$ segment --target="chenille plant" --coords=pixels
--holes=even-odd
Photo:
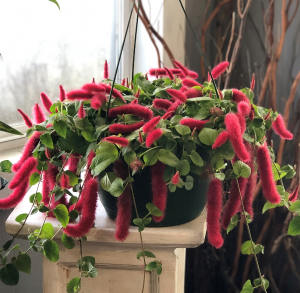
[[[158,260],[147,262],[146,258],[157,258],[152,252],[144,250],[142,232],[151,221],[159,222],[163,220],[167,201],[168,191],[175,192],[177,188],[185,188],[187,192],[193,188],[193,176],[210,175],[211,180],[207,194],[207,221],[208,241],[217,249],[223,245],[222,229],[230,231],[238,224],[240,211],[250,223],[253,217],[252,203],[258,174],[262,183],[262,189],[267,201],[262,211],[279,206],[285,206],[291,211],[300,213],[300,201],[296,201],[299,187],[290,195],[282,184],[276,185],[276,181],[295,176],[295,171],[291,165],[281,167],[274,163],[274,152],[266,142],[266,131],[271,128],[283,139],[292,139],[292,134],[286,130],[282,117],[277,113],[253,104],[254,79],[249,88],[216,90],[210,78],[202,86],[195,79],[199,76],[174,60],[174,68],[151,69],[147,74],[136,73],[132,81],[125,80],[111,88],[107,62],[104,68],[104,80],[85,84],[81,88],[67,92],[60,85],[59,98],[53,104],[45,93],[41,94],[42,105],[47,112],[47,117],[39,104],[33,106],[33,121],[22,111],[18,110],[29,128],[26,133],[29,138],[19,161],[12,166],[15,176],[8,186],[13,191],[9,197],[0,200],[0,209],[11,208],[20,203],[30,186],[37,185],[36,191],[29,197],[32,207],[28,213],[19,215],[16,220],[23,227],[28,217],[37,212],[45,214],[42,226],[29,234],[29,249],[23,253],[17,245],[10,249],[15,237],[3,245],[0,257],[4,266],[0,271],[0,279],[4,284],[13,285],[18,284],[19,272],[30,272],[30,259],[27,253],[30,249],[43,253],[50,261],[58,261],[59,250],[55,237],[59,231],[63,232],[61,239],[66,248],[71,249],[79,242],[81,254],[78,264],[81,276],[71,280],[67,287],[67,292],[80,292],[81,277],[96,277],[95,260],[92,256],[82,256],[82,242],[88,238],[88,231],[94,226],[98,186],[118,199],[118,211],[116,222],[115,238],[123,242],[128,235],[131,218],[138,227],[141,239],[141,251],[137,253],[137,259],[143,258],[146,270],[156,270],[159,275],[162,271],[162,263]],[[153,201],[147,204],[148,214],[140,215],[134,200],[140,195],[134,193],[133,184],[136,174],[147,168],[151,168]],[[243,292],[251,292],[260,286],[266,292],[269,283],[260,273],[256,255],[263,251],[263,246],[253,243],[248,225],[250,240],[242,244],[242,254],[254,254],[260,279],[245,282]],[[226,69],[228,62],[223,62],[212,70],[212,78],[217,79]],[[296,235],[300,233],[298,216],[290,222],[289,235]],[[61,223],[61,229],[55,233],[52,225],[46,222],[47,217],[54,217]],[[19,255],[7,261],[11,250],[19,250]],[[224,189],[230,185],[229,199],[225,196]],[[135,217],[131,214],[134,207]]]

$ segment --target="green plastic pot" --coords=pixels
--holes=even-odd
[[[160,223],[156,223],[153,221],[147,226],[154,227],[165,227],[179,225],[189,222],[195,219],[200,215],[204,208],[206,203],[206,195],[210,180],[199,176],[191,174],[194,179],[194,185],[192,189],[188,191],[184,188],[176,188],[175,192],[168,191],[167,202],[164,219]],[[140,217],[144,217],[148,212],[145,205],[152,202],[151,167],[147,167],[140,173],[134,175],[133,189],[136,201],[138,212]],[[99,197],[109,217],[114,220],[117,215],[117,198],[112,196],[109,192],[103,190],[99,183]],[[137,217],[135,211],[134,206],[132,206],[132,220]]]

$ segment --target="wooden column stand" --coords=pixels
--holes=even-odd
[[[143,277],[143,261],[136,258],[136,254],[141,250],[139,233],[136,227],[130,227],[130,233],[126,241],[120,243],[114,239],[114,232],[115,226],[114,221],[110,220],[106,214],[103,207],[99,201],[95,226],[87,235],[88,240],[83,243],[83,256],[95,256],[98,273],[96,278],[82,279],[82,293],[141,293]],[[206,231],[206,211],[195,220],[183,225],[164,228],[147,228],[142,232],[145,249],[153,252],[162,263],[163,271],[160,277],[154,272],[146,272],[145,293],[184,293],[185,257],[186,248],[195,247],[203,243]],[[43,269],[44,279],[43,283],[44,293],[66,293],[66,285],[72,278],[80,276],[76,263],[80,259],[79,242],[72,251],[65,248],[60,241],[62,231],[55,238],[61,249],[59,261],[55,263],[50,262],[44,256],[43,263]],[[6,222],[6,232],[12,235],[18,231],[20,224],[15,221],[16,215],[29,212],[30,204],[26,197],[21,204],[12,212]],[[30,217],[18,237],[27,237],[29,228],[31,232],[41,227],[44,216],[38,213]],[[56,232],[59,228],[59,224],[55,219],[51,218],[46,221],[52,223]],[[148,262],[152,260],[148,258]]]

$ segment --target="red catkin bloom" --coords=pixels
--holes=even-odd
[[[88,233],[93,225],[95,220],[95,216],[97,200],[98,196],[97,192],[98,190],[98,184],[96,180],[97,179],[92,179],[87,183],[86,183],[83,189],[82,194],[84,191],[85,199],[82,205],[82,215],[80,221],[76,224],[68,224],[66,228],[64,229],[64,233],[68,235],[68,236],[75,237],[79,238]]]
[[[168,109],[167,111],[169,112],[173,112],[171,111],[175,112],[176,110],[182,103],[180,100],[176,100]]]
[[[93,76],[92,83],[96,83],[95,80],[95,78]]]
[[[169,111],[165,113],[162,117],[163,120],[165,120],[171,117],[174,113],[174,111]]]
[[[7,209],[15,207],[18,203],[19,204],[24,197],[26,193],[29,186],[29,184],[28,180],[24,181],[20,184],[20,185],[16,187],[12,193],[6,198],[0,199],[0,209]]]
[[[49,196],[50,192],[49,183],[49,174],[48,176],[49,171],[48,170],[43,172],[42,181],[42,201],[46,207],[49,203]]]
[[[232,89],[233,95],[232,100],[237,103],[239,103],[243,101],[249,104],[250,103],[248,98],[244,93],[237,89]]]
[[[149,120],[153,117],[153,113],[149,108],[139,105],[123,105],[118,107],[110,109],[109,112],[109,117],[115,118],[116,117],[119,115],[128,114],[132,114],[147,121],[148,120]]]
[[[34,157],[30,157],[23,163],[19,170],[15,175],[11,182],[10,181],[9,187],[10,189],[14,189],[18,186],[25,181],[28,181],[29,178],[33,172],[34,172],[37,165],[37,161]]]
[[[187,126],[192,130],[196,128],[196,130],[200,131],[203,127],[209,120],[200,120],[193,118],[184,118],[180,120],[180,124],[183,125]]]
[[[121,93],[115,89],[113,89],[112,94],[112,96],[116,98],[120,98],[122,101],[126,102],[123,97]],[[111,90],[111,86],[106,84],[100,83],[99,85],[104,87],[107,94],[110,94]]]
[[[166,111],[167,111],[167,110],[172,104],[169,100],[156,98],[156,99],[153,100],[153,104],[154,108],[158,109],[162,109]]]
[[[123,86],[125,86],[125,78],[123,78],[121,84]]]
[[[73,90],[67,93],[67,99],[72,101],[73,100],[88,100],[92,99],[93,95],[94,94],[86,90],[80,89],[78,90]]]
[[[166,70],[166,74],[168,75],[171,80],[175,79],[174,78],[174,76],[172,72],[172,71],[165,67],[163,68]]]
[[[181,70],[176,68],[171,68],[173,69],[169,69],[174,75],[178,75],[182,74],[182,71]]]
[[[152,203],[161,210],[164,214],[161,216],[153,216],[153,221],[158,222],[162,221],[165,215],[165,211],[167,199],[168,189],[166,183],[163,178],[164,177],[165,165],[159,161],[152,166],[151,167],[151,171],[152,191],[152,195],[153,199]]]
[[[27,115],[20,109],[16,110],[20,113],[27,127],[31,128],[33,125],[32,121],[31,120],[28,115]]]
[[[187,98],[188,99],[196,97],[202,97],[203,95],[201,90],[198,90],[194,88],[192,88],[188,89],[185,93],[185,94]]]
[[[252,74],[252,79],[250,87],[251,91],[253,91],[255,86],[255,73]]]
[[[212,149],[215,149],[221,146],[225,143],[226,143],[229,138],[229,135],[227,131],[224,131],[220,133],[217,138],[215,142],[212,146]]]
[[[78,112],[78,116],[81,120],[82,119],[86,116],[86,113],[83,107],[83,102],[81,102]]]
[[[238,117],[240,125],[241,133],[243,135],[246,129],[246,121],[244,117],[241,113],[236,113],[237,118]]]
[[[134,96],[137,98],[139,98],[140,94],[140,89],[139,88],[137,92]]]
[[[154,130],[150,133],[148,135],[146,139],[146,147],[149,148],[150,148],[153,143],[163,135],[163,133],[162,129],[158,128]]]
[[[36,103],[33,107],[33,111],[34,121],[36,124],[39,124],[45,121],[46,119],[46,117],[42,109],[39,105],[39,104]]]
[[[121,147],[125,147],[129,145],[129,142],[126,138],[114,136],[110,136],[105,138],[101,141],[106,141],[112,143],[120,145]]]
[[[282,139],[286,139],[289,140],[293,139],[293,134],[286,129],[285,124],[283,118],[281,114],[279,114],[276,119],[272,124],[272,127],[276,134],[278,134]]]
[[[34,132],[33,134],[25,145],[24,149],[23,150],[22,155],[18,162],[17,162],[12,166],[12,170],[13,172],[17,172],[23,164],[28,158],[32,156],[32,153],[38,144],[40,140],[41,133],[39,132]]]
[[[179,91],[182,93],[185,93],[187,91],[187,87],[186,86],[182,86]]]
[[[105,95],[103,93],[99,93],[95,95],[94,95],[91,101],[91,107],[96,110],[100,109],[103,103],[105,103],[107,99]]]
[[[171,183],[175,185],[179,183],[180,175],[179,176],[179,171],[177,171],[173,177],[172,176]]]
[[[137,158],[135,158],[130,164],[130,168],[134,171],[136,172],[142,168],[143,167],[143,163]]]
[[[222,93],[218,87],[218,93],[220,100],[223,100],[224,98]]]
[[[252,108],[249,115],[250,122],[251,121],[253,121],[255,116],[254,110]]]
[[[143,139],[141,132],[139,132],[139,142],[142,144],[144,140]]]
[[[247,178],[239,177],[238,180],[238,184],[237,183],[236,179],[232,179],[231,182],[231,186],[229,198],[224,208],[224,211],[222,221],[222,227],[226,230],[228,226],[232,217],[238,212],[241,206],[240,195],[240,191],[241,193],[242,199],[244,196],[246,187],[248,180]],[[239,189],[238,186],[239,183]]]
[[[200,86],[202,88],[204,87],[199,83],[189,78],[185,78],[183,79],[182,80],[182,84],[187,87],[191,87],[189,88],[196,86]]]
[[[290,194],[289,199],[289,201],[293,202],[297,200],[299,191],[299,183],[298,183],[294,191]]]
[[[250,156],[243,142],[243,140],[240,123],[238,118],[236,114],[230,113],[231,114],[227,114],[224,121],[229,135],[229,139],[233,147],[238,158],[244,162],[248,162],[250,160]]]
[[[159,122],[161,118],[162,117],[158,116],[153,118],[143,126],[143,132],[146,133],[150,133],[156,126]]]
[[[274,181],[272,169],[272,163],[269,152],[267,146],[262,146],[257,149],[257,159],[259,175],[261,180],[263,193],[267,200],[273,204],[277,204],[281,202],[281,198],[276,188],[276,185]]]
[[[59,87],[59,98],[62,103],[66,98],[66,93],[63,87],[62,86],[61,84]]]
[[[68,161],[68,167],[69,171],[70,171],[75,174],[77,174],[77,167],[80,159],[78,154],[77,156],[75,155],[71,155],[71,156]]]
[[[175,60],[172,61],[174,66],[178,68],[182,71],[182,73],[184,76],[185,77],[189,75],[189,70],[179,62]]]
[[[116,123],[109,126],[109,131],[114,134],[129,134],[138,129],[142,127],[145,123],[143,121],[128,125],[120,124]]]
[[[212,69],[211,73],[213,78],[216,79],[223,73],[224,73],[226,69],[229,65],[229,62],[225,61],[220,63],[217,66]],[[211,78],[209,74],[208,77],[208,81],[211,81]]]
[[[197,79],[198,77],[198,73],[197,73],[193,71],[189,70],[188,72],[188,76],[194,79]]]
[[[168,89],[166,90],[168,94],[175,98],[179,100],[183,103],[185,103],[187,99],[185,95],[186,94],[184,94],[177,90],[173,89]]]
[[[60,186],[65,189],[71,188],[70,187],[69,182],[69,177],[64,173],[63,173],[60,180]]]
[[[210,183],[209,188],[207,194],[207,228],[208,240],[213,247],[219,248],[222,246],[224,241],[221,234],[221,229],[220,222],[222,206],[223,190],[222,182],[218,179],[213,179]]]
[[[42,103],[45,109],[50,113],[51,113],[50,109],[52,105],[53,104],[49,98],[46,93],[42,92],[40,96],[41,100]]]
[[[126,87],[129,88],[129,80],[127,76],[126,81]]]
[[[270,117],[271,111],[273,110],[270,109],[266,116],[264,118],[265,121],[269,119]]]
[[[135,99],[131,101],[130,104],[133,105],[138,104],[138,99]]]
[[[243,101],[239,103],[237,107],[238,111],[238,113],[242,114],[245,117],[249,115],[251,110],[251,105],[250,107],[249,103]]]
[[[104,78],[104,79],[108,79],[109,77],[109,71],[108,64],[107,60],[105,60],[104,67],[104,76],[103,74]]]
[[[51,153],[47,147],[46,146],[45,152],[45,156],[49,159],[51,159]]]
[[[82,86],[82,89],[87,91],[90,92],[103,92],[107,91],[104,89],[106,88],[100,85],[98,85],[94,83],[87,83],[89,84],[84,84],[86,85]]]
[[[149,70],[149,74],[152,76],[165,75],[167,74],[165,69],[159,68],[153,68]]]

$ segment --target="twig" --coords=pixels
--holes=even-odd
[[[232,43],[234,35],[235,27],[235,12],[233,12],[232,17],[232,25],[230,38],[229,43],[227,48],[225,60],[228,61],[229,55],[231,48]]]

